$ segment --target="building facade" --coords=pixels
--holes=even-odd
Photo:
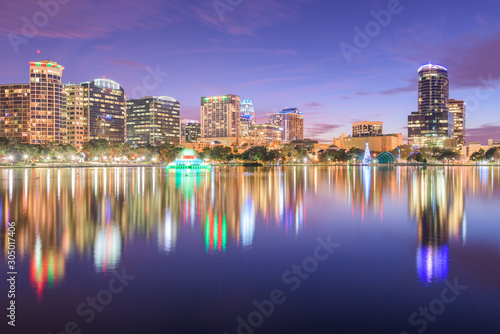
[[[66,98],[66,110],[67,118],[66,122],[67,130],[67,138],[68,144],[72,145],[78,150],[82,150],[85,140],[84,103],[84,87],[78,84],[69,84],[64,87]]]
[[[158,146],[165,144],[180,145],[180,103],[176,100],[167,96],[159,97],[145,97],[138,99],[127,100],[127,141],[134,146],[145,146],[147,145]]]
[[[383,122],[379,121],[359,121],[361,122],[356,122],[352,124],[352,136],[354,137],[373,136],[378,136],[383,134]]]
[[[258,146],[265,146],[272,149],[279,149],[281,145],[282,141],[282,129],[276,126],[269,124],[258,124],[250,127],[249,131],[247,136],[241,138],[239,145]]]
[[[30,141],[29,133],[30,115],[30,84],[8,84],[6,85],[0,85],[0,137],[17,138],[23,143],[29,143]]]
[[[466,110],[465,101],[460,100],[449,99],[449,112],[454,115],[454,137],[456,146],[461,149],[465,146],[466,125],[465,118],[465,114]]]
[[[304,115],[296,108],[285,108],[281,112],[269,115],[269,123],[282,129],[282,142],[290,142],[296,140],[303,140],[303,122]]]
[[[240,137],[247,137],[249,134],[249,130],[255,123],[255,111],[253,103],[250,99],[246,98],[241,101],[240,106],[240,129],[239,133]]]
[[[64,67],[56,63],[48,60],[37,62],[30,62],[30,106],[29,129],[30,137],[29,142],[32,144],[44,144],[50,142],[66,144],[66,119],[64,95],[64,90],[62,82],[62,74]]]
[[[95,79],[94,81],[82,83],[84,90],[84,105],[85,141],[96,139],[105,139],[112,143],[121,143],[125,142],[126,136],[126,129],[125,125],[126,119],[126,98],[124,90],[117,82],[107,79]]]
[[[408,139],[411,144],[422,146],[434,146],[441,147],[450,146],[446,143],[452,142],[454,126],[453,114],[449,112],[449,85],[448,70],[442,66],[429,64],[419,68],[418,73],[418,112],[413,112],[408,117]]]
[[[181,143],[196,143],[199,138],[201,137],[201,125],[199,121],[185,119],[181,119]]]
[[[239,137],[240,119],[240,96],[229,94],[224,96],[204,97],[201,98],[201,138],[207,139],[212,138],[231,138],[224,141],[232,141],[237,142]]]
[[[403,144],[403,134],[389,134],[377,136],[368,136],[354,137],[346,136],[342,133],[340,137],[333,140],[333,145],[337,146],[338,148],[348,150],[352,148],[356,148],[364,150],[368,142],[370,151],[379,153],[393,150],[399,146]]]

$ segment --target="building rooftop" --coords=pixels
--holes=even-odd
[[[281,111],[280,110],[280,114],[295,113],[301,115],[303,114],[298,110],[300,109],[296,108],[286,108]]]
[[[442,70],[447,72],[448,70],[448,69],[444,67],[439,65],[427,64],[428,65],[424,65],[419,68],[418,71],[419,72],[426,70]]]
[[[56,62],[55,62],[48,60],[44,60],[42,61],[30,62],[31,67],[32,66],[43,67],[52,67],[58,69],[64,70],[64,66],[60,65]]]

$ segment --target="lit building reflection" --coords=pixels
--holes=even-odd
[[[402,176],[399,169],[391,166],[349,166],[347,167],[332,167],[327,170],[328,182],[331,186],[333,191],[338,192],[342,195],[341,200],[344,200],[350,206],[353,218],[360,217],[363,223],[367,214],[378,216],[381,222],[383,221],[384,205],[384,195],[388,195],[394,198],[400,198],[403,190],[401,180]]]
[[[121,237],[119,227],[110,225],[97,229],[94,245],[94,260],[95,270],[98,272],[105,272],[117,269],[117,267],[121,257]]]
[[[427,285],[440,282],[448,278],[449,266],[449,245],[454,242],[461,243],[465,242],[465,224],[464,203],[465,197],[463,179],[458,173],[463,173],[463,170],[449,169],[432,169],[414,170],[409,174],[408,194],[410,217],[418,223],[418,242],[416,260],[417,273],[420,281]]]
[[[226,253],[227,237],[227,224],[226,215],[220,213],[209,211],[211,212],[207,213],[204,230],[205,238],[205,242],[206,252],[210,254],[219,253]]]
[[[253,200],[251,194],[247,201],[243,205],[240,216],[240,228],[241,242],[243,247],[251,247],[253,242],[255,227],[255,212]]]
[[[30,261],[30,281],[38,300],[42,300],[44,290],[53,288],[56,285],[64,278],[65,272],[65,257],[61,254],[54,250],[42,249],[42,242],[40,237],[37,237],[34,247],[34,252]]]

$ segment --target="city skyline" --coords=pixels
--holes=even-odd
[[[30,61],[48,59],[62,63],[65,67],[63,82],[77,82],[105,77],[120,83],[129,94],[127,98],[141,98],[133,94],[146,92],[145,96],[172,96],[183,104],[181,117],[197,119],[199,114],[199,97],[228,93],[250,98],[254,103],[258,123],[264,123],[267,114],[278,112],[286,107],[296,107],[308,115],[303,137],[329,142],[341,133],[348,133],[353,120],[383,120],[387,133],[406,133],[406,116],[417,109],[417,67],[430,62],[448,67],[450,78],[450,95],[467,103],[467,141],[497,139],[500,128],[498,81],[500,72],[495,55],[498,50],[500,31],[494,12],[498,12],[499,3],[482,1],[466,10],[447,0],[434,5],[435,11],[429,11],[427,3],[402,1],[377,34],[362,48],[355,27],[364,28],[375,21],[376,14],[387,10],[390,0],[358,4],[345,4],[339,9],[333,4],[320,1],[243,2],[222,13],[214,8],[213,4],[194,1],[150,1],[140,5],[126,0],[120,8],[111,8],[109,4],[91,4],[74,0],[63,5],[29,38],[22,35],[23,17],[30,23],[35,14],[43,10],[36,1],[25,1],[34,5],[29,8],[16,4],[7,4],[2,16],[0,31],[3,52],[0,58],[11,65],[0,74],[0,82],[5,84],[25,82],[25,64]],[[342,42],[352,46],[357,50],[348,57],[342,52]],[[131,26],[126,26],[114,19],[114,10],[117,17],[126,17]],[[333,17],[332,23],[324,25],[326,14]],[[87,19],[73,20],[77,13]],[[164,43],[152,43],[160,38]]]

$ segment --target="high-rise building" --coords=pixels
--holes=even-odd
[[[458,148],[461,148],[465,146],[466,123],[465,120],[465,109],[466,111],[465,101],[460,100],[449,99],[449,110],[454,116],[454,133],[455,143]]]
[[[134,146],[142,146],[149,145],[158,146],[166,143],[167,144],[180,145],[180,103],[172,97],[165,96],[155,97],[151,96],[138,99],[127,100],[127,141]]]
[[[84,102],[84,86],[77,84],[67,84],[64,89],[66,96],[66,108],[67,118],[66,122],[68,143],[78,150],[81,150],[85,141],[85,130],[84,117],[85,119],[84,110],[85,109]]]
[[[30,84],[8,84],[6,85],[0,85],[0,137],[17,138],[24,143],[29,143],[30,99]]]
[[[281,112],[269,115],[269,123],[278,127],[282,129],[282,138],[283,142],[290,142],[296,140],[303,140],[303,114],[296,108],[285,108]]]
[[[224,96],[204,97],[201,98],[201,137],[205,140],[223,141],[226,142],[228,141],[237,142],[239,137],[240,119],[240,96],[229,94]],[[218,140],[223,138],[223,140]]]
[[[126,119],[126,98],[124,90],[117,82],[107,79],[102,78],[80,84],[84,87],[84,110],[85,132],[85,142],[94,139],[106,139],[112,142],[125,142],[126,136],[125,117]]]
[[[249,134],[249,129],[254,125],[255,121],[255,109],[251,100],[246,98],[241,101],[240,106],[240,132],[239,137],[247,137]]]
[[[383,122],[377,121],[362,121],[358,122],[352,123],[352,137],[377,136],[378,136],[382,135],[383,131]]]
[[[419,86],[418,91],[418,112],[413,112],[408,117],[408,141],[416,145],[429,146],[449,146],[453,141],[453,114],[449,112],[449,85],[448,70],[443,66],[429,64],[419,68],[418,73]]]
[[[37,62],[30,62],[30,120],[29,124],[30,130],[30,144],[44,144],[49,142],[66,143],[66,122],[65,105],[62,78],[63,66],[49,60]]]
[[[201,125],[199,121],[185,119],[181,119],[181,143],[196,143],[198,139],[201,135]]]
[[[240,137],[242,145],[257,146],[265,146],[269,148],[278,149],[280,148],[282,141],[282,131],[280,127],[274,125],[268,124],[256,124],[251,126],[248,132],[248,135],[244,137]]]

